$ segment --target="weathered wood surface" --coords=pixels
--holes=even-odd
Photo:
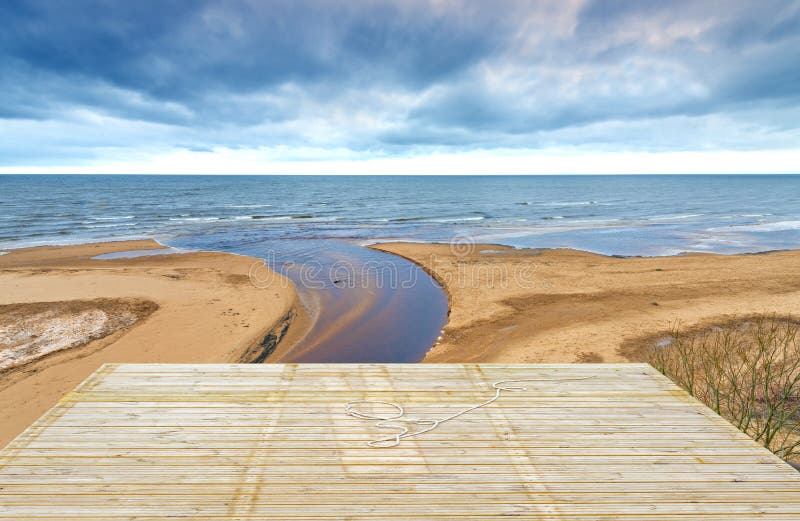
[[[646,365],[369,365],[302,364],[298,365],[105,365],[0,453],[0,519],[161,520],[165,519],[266,520],[336,519],[379,520],[504,519],[508,518],[590,520],[800,519],[800,475]],[[517,378],[542,378],[525,392],[503,394],[500,401],[391,448],[368,448],[365,443],[391,433],[344,414],[344,404],[351,400],[382,400],[402,403],[413,417],[441,417],[492,396],[491,382]]]

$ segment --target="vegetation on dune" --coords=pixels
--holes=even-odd
[[[653,366],[705,404],[780,457],[787,460],[800,460],[800,321],[792,318],[771,316],[732,320],[720,325],[682,332],[677,325],[661,339],[650,343],[646,358]]]

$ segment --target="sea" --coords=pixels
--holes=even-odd
[[[517,247],[574,248],[609,255],[636,256],[674,255],[685,252],[744,253],[800,247],[800,175],[504,176],[274,176],[0,175],[0,249],[47,244],[64,244],[113,239],[152,237],[171,245],[232,251],[249,242],[341,240],[353,243],[399,240],[446,242],[456,237]]]

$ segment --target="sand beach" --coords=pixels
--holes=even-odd
[[[295,290],[289,281],[277,275],[267,284],[252,285],[248,273],[256,258],[213,252],[159,255],[103,260],[91,259],[97,255],[134,250],[150,250],[164,248],[155,241],[143,240],[18,249],[0,257],[0,338],[6,351],[14,353],[13,361],[8,356],[0,372],[0,446],[4,445],[105,362],[198,363],[251,361],[271,346],[261,345],[273,330],[280,331],[295,303]]]
[[[428,270],[447,291],[450,305],[449,320],[442,337],[428,353],[424,362],[491,362],[514,363],[626,362],[635,357],[636,343],[648,341],[677,323],[683,329],[754,315],[795,315],[800,313],[800,250],[737,255],[691,254],[663,257],[619,258],[572,250],[515,249],[491,244],[457,245],[410,243],[385,243],[371,246],[413,260]]]

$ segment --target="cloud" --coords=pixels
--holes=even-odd
[[[133,160],[154,152],[274,149],[296,157],[305,148],[351,151],[354,158],[411,157],[418,155],[508,149],[592,148],[615,152],[633,151],[750,150],[758,147],[798,149],[800,131],[800,37],[800,1],[661,2],[564,0],[551,2],[414,0],[347,3],[320,1],[141,1],[135,2],[12,0],[0,4],[0,133],[0,165],[68,164]]]

